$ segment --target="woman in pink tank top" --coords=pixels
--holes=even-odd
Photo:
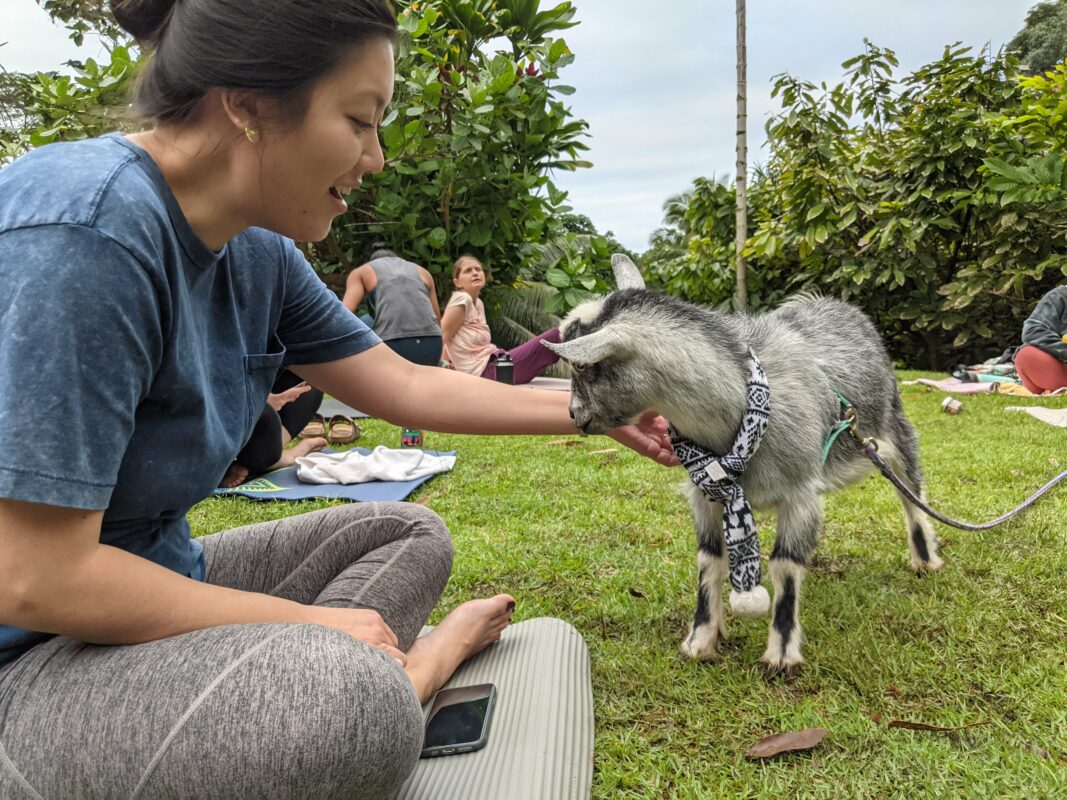
[[[474,256],[465,255],[457,259],[453,267],[453,280],[456,290],[451,297],[442,316],[442,333],[447,354],[456,370],[491,379],[496,379],[495,357],[506,352],[514,365],[514,384],[527,383],[542,373],[559,358],[555,353],[541,345],[541,341],[559,343],[559,329],[554,327],[525,343],[511,350],[497,347],[491,340],[491,332],[486,322],[484,306],[478,295],[487,282],[482,265]]]

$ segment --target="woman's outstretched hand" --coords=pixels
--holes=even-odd
[[[647,457],[665,466],[678,466],[680,462],[671,447],[667,431],[668,425],[667,420],[654,411],[646,411],[635,424],[617,427],[607,431],[606,435]]]

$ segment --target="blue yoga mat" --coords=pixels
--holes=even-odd
[[[297,469],[295,465],[268,473],[231,489],[215,489],[215,495],[237,495],[256,500],[300,500],[316,498],[331,498],[362,502],[402,501],[434,475],[407,481],[373,481],[357,484],[321,484],[303,483],[297,479]],[[424,450],[431,455],[455,455],[456,451]],[[362,447],[356,448],[362,455],[367,455],[372,451]]]

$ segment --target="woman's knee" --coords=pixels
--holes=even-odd
[[[300,671],[310,698],[304,719],[326,719],[335,715],[344,721],[344,735],[335,736],[336,726],[327,724],[312,732],[319,734],[306,744],[306,757],[319,759],[321,766],[341,778],[341,785],[360,786],[365,797],[383,797],[404,781],[417,762],[423,739],[423,715],[412,685],[404,670],[391,657],[341,632],[315,626],[307,626],[294,643],[305,668]]]
[[[1016,354],[1014,360],[1017,372],[1025,387],[1031,391],[1037,393],[1054,390],[1067,383],[1067,367],[1057,358],[1038,347],[1030,345],[1024,345]]]
[[[416,541],[422,549],[430,551],[441,561],[447,565],[450,572],[453,556],[453,544],[450,532],[446,524],[440,516],[425,506],[416,503],[404,502],[376,503],[373,510],[378,516],[395,518],[403,521],[409,536]],[[366,506],[348,506],[354,514],[363,516]]]
[[[441,580],[440,586],[442,591],[450,576],[454,555],[453,539],[447,526],[440,516],[427,507],[413,503],[403,503],[404,514],[410,517],[414,537],[420,549],[430,557],[434,563],[438,564]]]
[[[252,701],[266,706],[265,713],[259,714],[248,764],[276,789],[285,786],[284,796],[383,798],[402,783],[417,763],[423,736],[423,714],[406,672],[390,657],[340,631],[316,625],[291,625],[262,649],[242,679]]]

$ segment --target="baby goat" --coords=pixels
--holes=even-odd
[[[619,291],[575,308],[561,325],[561,344],[548,346],[574,367],[570,412],[580,430],[593,434],[629,422],[649,408],[661,412],[683,436],[720,455],[730,449],[746,408],[746,382],[750,348],[762,364],[770,392],[770,415],[765,434],[739,482],[753,509],[776,508],[778,534],[768,563],[774,594],[767,649],[761,658],[770,673],[794,671],[803,661],[798,617],[799,591],[806,563],[815,549],[822,519],[821,494],[853,483],[875,469],[847,436],[839,437],[822,463],[822,448],[828,432],[842,417],[835,390],[851,402],[859,416],[861,434],[877,439],[881,453],[917,494],[923,493],[916,433],[903,414],[892,365],[873,325],[857,308],[836,299],[797,297],[771,313],[756,315],[721,313],[645,289],[639,271],[624,255],[612,258]],[[724,635],[722,587],[727,571],[722,509],[687,480],[686,491],[697,533],[699,584],[695,616],[681,649],[688,658],[714,660],[719,640]],[[912,568],[920,573],[942,567],[930,520],[901,497],[909,535]]]

